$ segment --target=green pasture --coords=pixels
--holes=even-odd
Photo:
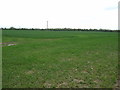
[[[2,33],[2,42],[5,43],[13,43],[17,45],[9,46],[6,45],[2,47],[2,69],[3,67],[2,74],[2,82],[3,88],[72,88],[107,88],[113,88],[115,87],[118,75],[118,33],[116,32],[97,32],[67,31],[39,31],[33,30],[35,31],[29,30],[3,30]]]

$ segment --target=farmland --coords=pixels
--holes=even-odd
[[[2,50],[2,69],[3,67],[2,76],[3,80],[2,81],[3,88],[58,88],[71,88],[69,87],[75,88],[79,87],[80,88],[113,88],[115,87],[118,75],[117,76],[118,70],[118,33],[116,32],[98,32],[90,31],[92,32],[72,31],[39,31],[33,30],[35,31],[29,30],[4,30],[3,29],[2,34],[3,43],[8,43],[12,44],[14,43],[15,44],[11,46],[3,45]]]

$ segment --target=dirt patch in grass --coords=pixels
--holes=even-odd
[[[36,72],[34,70],[30,70],[24,73],[27,75],[30,75]]]
[[[73,79],[73,82],[78,83],[84,83],[84,80],[77,79]]]
[[[47,82],[42,85],[47,88],[51,88],[52,84],[51,84]]]
[[[82,70],[84,71],[81,71],[81,73],[90,73],[86,70]]]
[[[57,88],[63,87],[67,87],[68,85],[68,83],[67,82],[63,82],[59,84],[58,83]]]
[[[2,42],[4,43],[0,43],[0,46],[4,47],[5,46],[13,46],[17,44],[14,42]]]
[[[116,83],[115,88],[119,89],[120,89],[120,77],[119,77]],[[115,90],[117,89],[113,89]]]

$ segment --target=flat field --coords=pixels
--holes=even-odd
[[[2,73],[3,81],[2,79],[3,88],[58,88],[71,88],[69,87],[76,88],[109,88],[113,88],[115,87],[118,75],[117,76],[118,70],[118,33],[116,32],[95,32],[67,31],[39,31],[33,30],[35,31],[19,30],[3,30],[2,33],[3,43],[7,43],[2,47],[2,66],[3,70]],[[10,45],[8,44],[13,44],[14,43],[15,45],[8,46]]]

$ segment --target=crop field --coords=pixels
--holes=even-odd
[[[3,88],[72,88],[107,88],[114,88],[116,85],[117,80],[118,76],[118,33],[116,32],[96,32],[90,31],[92,32],[72,31],[41,31],[33,30],[35,31],[29,30],[3,30],[2,33],[2,67],[2,84]]]

